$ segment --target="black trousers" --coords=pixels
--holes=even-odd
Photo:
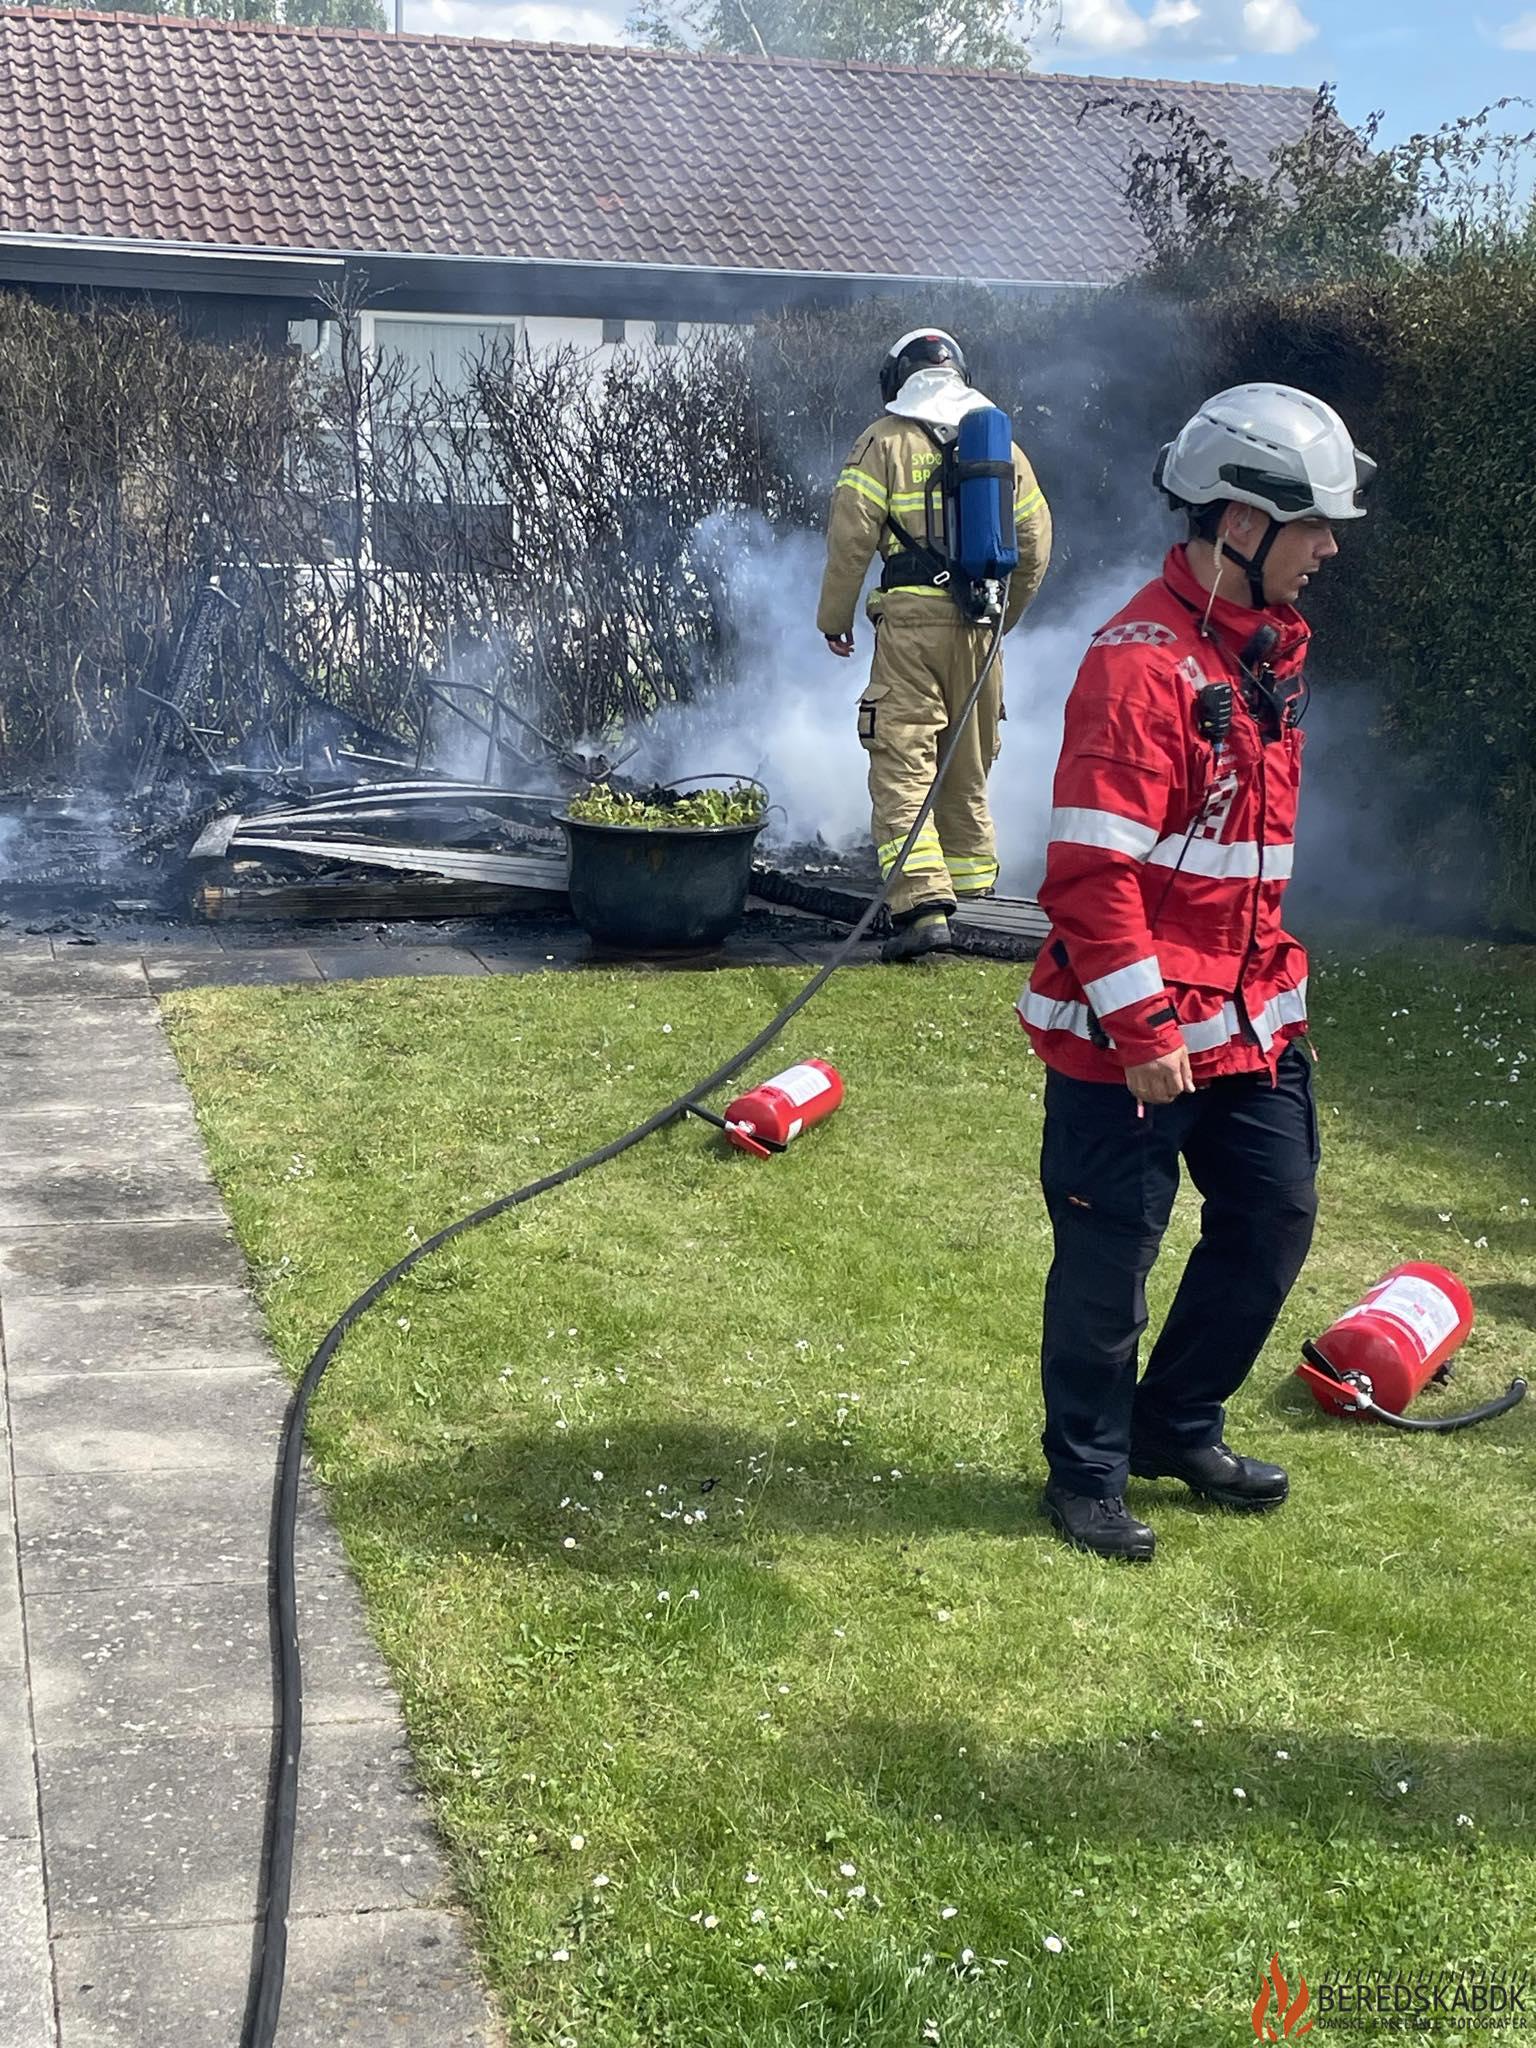
[[[1274,1085],[1267,1072],[1226,1078],[1137,1117],[1135,1101],[1123,1083],[1084,1082],[1051,1072],[1047,1078],[1041,1176],[1056,1247],[1043,1302],[1042,1374],[1046,1419],[1042,1442],[1053,1479],[1070,1491],[1099,1496],[1123,1494],[1131,1448],[1193,1449],[1217,1443],[1223,1432],[1225,1399],[1245,1381],[1308,1254],[1315,1221],[1319,1138],[1309,1056],[1293,1045],[1282,1055]],[[1145,1283],[1159,1250],[1177,1192],[1181,1157],[1202,1197],[1201,1233],[1139,1384],[1138,1349],[1148,1321]]]

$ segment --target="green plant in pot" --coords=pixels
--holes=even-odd
[[[566,833],[570,855],[570,892],[573,915],[590,935],[605,945],[636,952],[703,948],[720,944],[741,921],[749,888],[753,847],[766,821],[767,791],[752,778],[695,777],[631,792],[602,783],[570,801],[558,819]]]

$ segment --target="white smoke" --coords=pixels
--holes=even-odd
[[[1006,720],[1002,729],[1002,749],[988,786],[1002,869],[1000,891],[1009,895],[1036,896],[1043,873],[1051,804],[1051,787],[1062,738],[1063,706],[1092,636],[1157,572],[1157,560],[1129,560],[1123,573],[1085,586],[1065,613],[1051,612],[1037,625],[1030,611],[1004,642]]]
[[[825,556],[823,535],[796,529],[776,530],[760,517],[729,510],[700,522],[690,551],[718,582],[719,610],[731,636],[723,665],[730,680],[706,690],[695,703],[666,706],[646,727],[625,775],[634,777],[755,776],[766,785],[773,807],[764,848],[799,846],[819,839],[839,851],[867,850],[871,839],[866,757],[857,737],[857,705],[869,672],[874,633],[860,606],[852,660],[833,656],[816,626],[815,613]],[[1404,864],[1397,816],[1411,792],[1411,779],[1374,734],[1374,693],[1357,685],[1344,689],[1320,681],[1308,729],[1310,743],[1298,840],[1296,910],[1425,921],[1457,925],[1473,915],[1485,852],[1462,818],[1446,820],[1440,873],[1430,878]],[[1034,897],[1040,885],[1065,699],[1094,632],[1158,572],[1165,535],[1142,522],[1122,570],[1083,585],[1063,604],[1047,582],[1044,604],[1029,612],[1004,643],[1006,722],[989,793],[999,846],[1002,894]],[[434,720],[434,767],[478,778],[484,771],[485,738],[440,709]],[[492,681],[494,663],[482,664],[456,662],[455,677]]]
[[[722,516],[705,522],[698,537],[717,567],[737,644],[731,681],[696,704],[670,707],[654,721],[639,768],[664,778],[709,772],[757,776],[779,808],[765,841],[782,846],[820,839],[841,850],[867,843],[870,826],[865,754],[857,739],[857,704],[869,672],[874,632],[860,611],[853,659],[834,657],[816,627],[815,612],[824,559],[822,536],[801,531],[775,532],[763,519]],[[991,803],[998,836],[1004,894],[1033,894],[1040,881],[1064,701],[1091,634],[1156,570],[1154,563],[1132,563],[1120,577],[1087,589],[1069,611],[1035,627],[1027,617],[1004,642],[1006,720],[1001,755],[991,777]]]
[[[647,732],[643,756],[631,769],[668,777],[716,772],[757,776],[781,811],[770,821],[769,842],[783,844],[821,838],[842,849],[869,834],[865,755],[857,737],[856,707],[868,666],[869,627],[862,628],[863,659],[843,660],[831,654],[814,621],[825,548],[820,536],[797,530],[776,533],[759,515],[720,514],[703,521],[694,540],[718,575],[734,641],[731,680],[692,704],[671,706],[658,715]]]

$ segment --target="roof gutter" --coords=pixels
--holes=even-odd
[[[197,293],[220,299],[230,297],[286,302],[292,311],[303,312],[326,287],[341,284],[347,269],[341,256],[80,236],[0,231],[0,280],[27,285],[170,295]]]
[[[1016,276],[960,276],[951,270],[798,270],[766,264],[699,264],[695,262],[652,262],[559,256],[464,256],[421,250],[285,250],[219,242],[159,242],[121,236],[76,236],[14,229],[0,232],[0,253],[86,258],[155,264],[230,264],[293,274],[323,270],[331,276],[366,265],[450,267],[474,274],[584,274],[647,282],[665,275],[716,283],[738,279],[792,287],[823,285],[885,289],[910,289],[932,285],[970,285],[982,291],[1105,291],[1105,279],[1020,279]]]
[[[344,257],[307,251],[276,251],[248,245],[225,245],[23,231],[0,231],[0,247],[22,250],[56,250],[74,253],[133,254],[161,257],[215,256],[224,261],[254,261],[278,267],[291,263],[312,269],[317,264],[341,267]]]

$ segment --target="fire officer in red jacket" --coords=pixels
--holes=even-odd
[[[1042,1355],[1048,1517],[1072,1545],[1110,1557],[1150,1559],[1155,1533],[1125,1509],[1127,1477],[1175,1478],[1226,1508],[1270,1509],[1287,1497],[1286,1472],[1226,1447],[1223,1404],[1248,1375],[1303,1264],[1315,1225],[1318,1134],[1306,1034],[1307,956],[1280,920],[1297,815],[1308,628],[1294,605],[1313,573],[1337,552],[1334,525],[1360,517],[1373,470],[1332,408],[1298,389],[1258,383],[1212,397],[1161,454],[1155,481],[1190,519],[1191,539],[1170,551],[1161,573],[1094,637],[1067,702],[1042,900],[1053,925],[1018,1009],[1035,1049],[1048,1068],[1041,1175],[1056,1246],[1045,1294]],[[1137,1350],[1148,1320],[1145,1284],[1171,1213],[1182,1159],[1203,1198],[1200,1238],[1140,1381]]]

